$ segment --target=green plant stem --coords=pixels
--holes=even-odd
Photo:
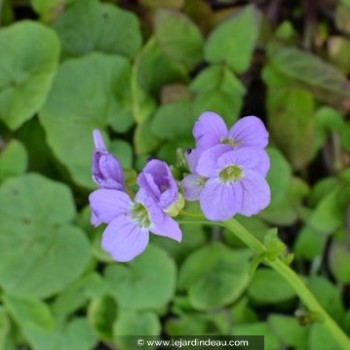
[[[291,268],[278,258],[268,262],[268,264],[286,280],[293,288],[297,294],[311,313],[315,313],[325,327],[333,335],[334,339],[342,349],[350,349],[350,339],[346,334],[324,309],[310,291],[305,284],[295,272]],[[262,254],[267,251],[265,246],[252,234],[233,218],[221,224],[234,233],[234,234],[257,254]]]

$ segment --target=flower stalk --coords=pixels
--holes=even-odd
[[[338,343],[341,349],[350,349],[350,339],[346,334],[320,304],[297,274],[286,264],[278,257],[276,259],[267,261],[267,264],[283,277],[292,287],[308,309],[313,314],[317,314],[320,321],[333,337],[334,341]],[[231,219],[221,223],[223,226],[230,230],[234,234],[258,255],[263,254],[267,252],[266,246],[257,239],[235,219]]]

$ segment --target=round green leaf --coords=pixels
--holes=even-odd
[[[160,248],[150,245],[145,252],[128,264],[116,264],[107,267],[105,272],[107,280],[110,282],[111,292],[117,301],[118,305],[123,308],[139,310],[144,309],[152,309],[157,311],[163,308],[172,299],[175,289],[176,268],[174,261]]]
[[[246,250],[238,250],[234,251],[219,243],[213,243],[202,248],[190,255],[181,268],[178,284],[179,289],[188,291],[189,300],[193,307],[203,310],[211,309],[224,306],[236,300],[247,286],[249,282],[249,278],[248,274],[250,253]]]
[[[22,143],[16,140],[11,140],[6,146],[4,150],[0,154],[0,181],[8,177],[19,175],[25,172],[27,167],[28,157],[27,151]]]
[[[287,191],[289,182],[291,177],[291,172],[292,170],[290,165],[278,149],[270,147],[271,148],[266,149],[270,159],[271,166],[267,175],[267,180],[270,186],[271,190],[271,204],[277,203],[282,200]]]
[[[330,268],[333,274],[334,274],[338,281],[345,283],[350,283],[350,252],[348,247],[344,243],[335,241],[332,244],[330,251],[330,258],[329,262],[330,264]]]
[[[111,341],[113,337],[113,324],[116,318],[117,312],[117,306],[113,298],[109,296],[105,296],[92,300],[88,308],[88,319],[89,323],[93,328],[100,338],[106,341]]]
[[[103,4],[96,0],[75,0],[71,5],[70,3],[52,25],[57,32],[62,42],[63,55],[66,57],[79,56],[94,51],[99,51],[110,54],[117,54],[130,58],[134,56],[141,46],[142,40],[138,20],[135,14],[120,9],[114,5],[110,4]]]
[[[263,268],[256,271],[254,275],[248,290],[248,294],[256,303],[263,304],[274,304],[282,302],[290,299],[295,296],[295,292],[289,284],[278,274],[273,270]]]
[[[16,178],[12,178],[4,182],[0,190],[0,220],[1,224],[0,239],[0,284],[7,292],[16,295],[30,295],[40,297],[47,297],[63,289],[81,274],[86,267],[90,256],[90,249],[89,244],[83,232],[78,228],[69,224],[75,215],[75,211],[72,196],[69,190],[65,185],[57,183],[35,174],[29,174]]]
[[[174,139],[185,138],[192,134],[191,133],[192,128],[195,121],[194,115],[192,111],[192,104],[188,101],[181,101],[173,103],[167,104],[160,106],[155,114],[153,119],[151,128],[154,135],[162,139]]]
[[[249,66],[252,53],[258,38],[259,30],[259,24],[257,12],[253,6],[246,6],[234,16],[225,21],[212,32],[207,42],[205,49],[205,56],[207,61],[215,63],[218,62],[225,62],[235,72],[240,73],[246,70]]]
[[[59,55],[59,42],[54,32],[44,26],[34,22],[24,21],[5,28],[0,30],[0,45],[1,49],[0,62],[0,117],[9,128],[13,130],[18,128],[27,120],[34,116],[42,106],[46,98],[50,88],[57,68]]]
[[[182,64],[190,69],[192,68],[201,61],[203,53],[203,38],[200,31],[196,25],[186,16],[177,11],[161,9],[157,13],[155,19],[155,33],[156,39],[164,53],[174,60]]]
[[[126,59],[118,56],[109,56],[97,53],[93,53],[78,59],[74,59],[67,61],[61,65],[45,105],[40,112],[40,120],[47,134],[47,141],[59,160],[66,166],[77,183],[86,187],[92,187],[90,164],[93,147],[92,132],[93,128],[101,128],[110,124],[117,132],[125,132],[134,123],[131,111],[131,105],[129,84],[130,80],[130,67]]]
[[[156,314],[149,312],[142,312],[134,313],[129,311],[126,313],[122,313],[114,325],[114,342],[119,350],[126,350],[135,349],[139,346],[137,342],[140,336],[150,335],[155,336],[160,334],[161,327],[160,322]],[[155,347],[150,347],[146,345],[145,349],[152,349]]]

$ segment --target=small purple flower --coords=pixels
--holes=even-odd
[[[201,155],[196,168],[196,172],[201,176],[208,178],[200,195],[200,205],[204,214],[209,220],[218,221],[226,220],[237,214],[241,214],[246,216],[250,216],[257,213],[268,205],[270,201],[270,189],[264,177],[259,171],[259,160],[253,148],[243,148],[236,150],[227,152],[223,154],[217,147],[213,147]]]
[[[159,235],[168,237],[180,242],[182,238],[182,234],[177,222],[164,213],[146,193],[143,189],[139,190],[133,202],[125,192],[113,189],[98,189],[90,194],[89,200],[93,216],[97,218],[99,222],[108,224],[103,233],[102,242],[102,248],[111,255],[114,260],[124,262],[129,261],[144,251],[148,244],[150,232]]]
[[[106,148],[101,135],[100,131],[95,129],[93,132],[93,138],[95,147],[92,160],[92,177],[94,182],[98,185],[103,188],[108,188],[120,190],[124,190],[125,187],[124,182],[124,177],[122,168],[118,160],[111,155]]]
[[[202,153],[199,149],[194,149],[192,150],[188,150],[185,155],[190,173],[184,177],[181,183],[184,191],[184,196],[186,200],[190,201],[194,201],[199,200],[200,193],[205,185],[206,178],[201,176],[197,174],[196,169],[197,164],[200,157]]]
[[[155,159],[151,159],[142,170],[137,179],[137,183],[154,201],[161,209],[165,210],[177,201],[179,195],[178,191],[178,187],[169,167],[165,162]]]

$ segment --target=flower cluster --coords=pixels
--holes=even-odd
[[[107,226],[103,233],[102,242],[102,248],[110,254],[112,258],[118,261],[129,261],[144,251],[149,241],[149,233],[168,237],[180,242],[182,238],[182,234],[177,222],[169,216],[166,211],[179,199],[179,191],[176,183],[167,164],[159,160],[150,160],[138,177],[137,182],[140,188],[132,200],[125,189],[124,177],[121,165],[106,149],[99,131],[94,130],[93,135],[95,147],[92,163],[92,169],[93,179],[100,188],[91,193],[89,199],[91,210],[91,223],[95,226],[105,222]]]
[[[168,237],[180,242],[182,235],[179,225],[171,216],[177,215],[184,205],[184,198],[189,201],[199,200],[202,212],[207,219],[215,221],[227,220],[237,213],[248,216],[256,214],[270,203],[270,190],[265,178],[270,164],[265,148],[268,142],[268,134],[262,122],[256,117],[250,116],[240,119],[229,130],[220,116],[211,112],[201,114],[192,131],[196,141],[196,147],[186,153],[186,158],[188,169],[179,183],[175,180],[169,167],[165,162],[155,159],[149,160],[137,178],[138,189],[135,195],[130,195],[126,187],[123,171],[119,161],[109,153],[98,130],[94,130],[93,137],[95,148],[92,161],[92,178],[99,188],[90,194],[91,220],[92,225],[97,226],[103,223],[108,224],[102,235],[102,248],[118,261],[129,261],[144,251],[149,241],[149,233]]]
[[[264,149],[268,142],[268,133],[260,119],[254,116],[248,116],[238,120],[229,130],[221,117],[213,112],[205,112],[200,116],[193,129],[193,135],[196,141],[196,148],[188,151],[187,158],[190,174],[184,177],[182,183],[186,200],[190,201],[199,200],[201,209],[207,219],[215,221],[227,220],[236,214],[250,216],[257,213],[268,205],[270,201],[270,189],[265,178],[270,165],[268,155]]]

